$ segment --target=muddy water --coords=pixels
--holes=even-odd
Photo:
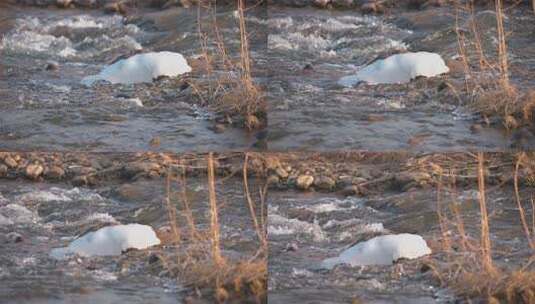
[[[343,88],[336,83],[341,77],[353,74],[365,65],[377,58],[400,52],[425,50],[438,52],[447,60],[454,58],[456,51],[456,40],[448,25],[453,19],[451,10],[439,12],[425,11],[431,17],[426,19],[422,11],[414,13],[407,18],[403,15],[388,17],[365,16],[350,10],[342,11],[307,8],[295,9],[269,6],[269,34],[268,43],[270,60],[274,61],[270,91],[272,103],[269,111],[270,125],[270,148],[277,150],[302,149],[307,150],[362,149],[377,151],[400,149],[439,151],[475,149],[499,149],[508,148],[512,142],[511,135],[496,128],[484,128],[476,134],[469,129],[478,119],[471,111],[459,105],[455,97],[444,98],[437,88],[442,81],[460,76],[444,76],[430,80],[420,79],[404,85],[361,85],[351,88]],[[515,57],[526,65],[532,64],[530,58]],[[450,39],[442,39],[441,35],[446,33]]]
[[[64,246],[77,236],[104,226],[120,223],[126,224],[134,222],[152,226],[155,230],[168,229],[167,212],[163,207],[165,181],[161,179],[141,180],[129,183],[113,183],[97,188],[74,188],[66,184],[34,183],[3,180],[0,184],[0,211],[11,223],[5,223],[0,216],[0,294],[4,296],[1,303],[62,303],[74,301],[80,303],[181,303],[189,292],[181,279],[171,276],[161,264],[150,257],[154,255],[167,256],[179,251],[176,247],[168,245],[152,247],[145,250],[127,252],[115,257],[70,258],[66,260],[54,260],[49,254],[51,249]],[[231,179],[226,181],[223,187],[218,186],[218,197],[226,206],[220,210],[221,238],[224,254],[236,258],[254,254],[255,248],[252,244],[255,236],[243,197],[240,181]],[[203,178],[190,178],[188,196],[192,212],[195,216],[197,228],[200,232],[209,224],[206,182]],[[15,243],[9,233],[19,233],[23,240]],[[179,207],[178,222],[184,221]]]
[[[191,88],[184,88],[182,80],[164,79],[149,84],[121,85],[104,84],[88,87],[79,84],[82,78],[99,72],[103,67],[124,56],[130,56],[137,52],[160,51],[175,51],[183,54],[190,63],[196,61],[200,54],[197,34],[197,10],[177,8],[159,12],[141,11],[127,18],[103,14],[99,11],[87,10],[64,10],[2,7],[0,31],[1,39],[0,46],[2,75],[0,79],[1,96],[0,109],[0,150],[65,150],[128,151],[151,150],[194,151],[249,149],[256,140],[255,133],[238,128],[227,128],[224,132],[216,134],[212,129],[214,116],[210,109],[198,106],[191,93]],[[219,13],[221,31],[232,50],[236,50],[237,35],[234,29],[238,22],[231,9],[223,10]],[[261,22],[266,12],[260,10],[247,12],[257,22],[250,22],[251,31],[262,32],[257,29],[266,26]],[[265,49],[265,40],[258,34],[255,39],[251,39],[253,57]],[[160,144],[152,147],[148,142],[159,136]],[[144,106],[137,106],[133,101],[137,97]],[[51,62],[58,68],[47,69]]]
[[[297,298],[303,303],[349,303],[355,299],[368,303],[451,303],[456,300],[451,291],[439,287],[429,274],[421,271],[421,263],[430,257],[401,261],[391,266],[338,266],[331,270],[320,269],[319,265],[323,259],[336,256],[347,247],[378,235],[392,233],[413,233],[422,235],[434,252],[432,258],[441,259],[438,242],[440,231],[437,219],[436,202],[437,195],[434,189],[422,189],[406,192],[389,192],[364,198],[344,197],[331,194],[271,191],[268,215],[270,248],[269,303],[287,303]],[[530,254],[518,220],[518,212],[515,208],[510,189],[494,189],[487,194],[491,226],[491,236],[497,264],[515,265],[526,261]],[[479,225],[479,206],[477,202],[478,192],[468,187],[455,193],[444,192],[446,197],[457,199],[469,236],[477,240]]]

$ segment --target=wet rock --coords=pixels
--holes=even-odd
[[[480,124],[473,124],[472,126],[471,124],[470,131],[473,133],[478,133],[482,131],[483,130],[483,126]]]
[[[159,172],[160,168],[161,168],[159,164],[154,162],[144,161],[140,161],[142,162],[135,162],[127,164],[123,167],[123,176],[127,178],[132,178],[141,173],[148,173],[151,171],[155,171]]]
[[[341,190],[340,193],[345,196],[353,196],[358,194],[359,193],[358,188],[357,186],[347,186]]]
[[[150,255],[148,259],[148,263],[152,265],[153,264],[160,262],[161,260],[159,256],[153,253],[153,254]]]
[[[94,176],[88,175],[80,175],[82,176],[77,176],[72,179],[72,182],[73,186],[89,186],[96,185],[96,180]]]
[[[336,183],[334,179],[330,177],[326,176],[320,176],[314,179],[314,186],[319,189],[322,190],[330,191],[335,188]]]
[[[5,165],[9,168],[16,168],[18,165],[17,161],[12,157],[11,156],[7,156],[4,160]]]
[[[25,169],[25,175],[27,178],[34,179],[34,180],[41,176],[41,175],[44,171],[44,169],[42,165],[38,164],[29,164]]]
[[[127,14],[128,7],[126,3],[122,2],[111,2],[113,3],[109,3],[104,6],[104,12],[109,13],[117,13],[123,15]]]
[[[331,0],[314,0],[314,5],[318,7],[324,8],[328,6],[330,3],[331,5]]]
[[[221,123],[217,123],[212,127],[212,131],[214,131],[216,133],[221,133],[225,132],[226,128],[226,125]]]
[[[76,6],[83,7],[96,7],[98,3],[97,4],[97,0],[74,0],[73,2]]]
[[[289,176],[288,172],[284,169],[280,167],[278,167],[275,171],[275,172],[280,178],[285,179]]]
[[[297,177],[296,184],[297,187],[302,190],[307,190],[314,182],[314,177],[310,175],[301,175]]]
[[[374,1],[375,2],[369,2],[365,3],[360,6],[360,10],[364,13],[369,14],[380,14],[384,13],[384,6]]]
[[[45,177],[52,179],[60,179],[64,177],[65,175],[65,171],[61,167],[54,165],[51,166],[45,169],[44,174]]]
[[[285,248],[284,251],[289,252],[294,252],[298,250],[299,248],[298,244],[294,242],[290,243],[288,243]]]
[[[151,147],[159,147],[161,143],[161,140],[159,136],[156,136],[152,138],[149,143]]]
[[[279,184],[280,180],[280,178],[276,175],[270,175],[267,179],[267,184],[270,186],[277,186]]]
[[[19,233],[15,232],[11,232],[7,234],[6,235],[7,242],[12,243],[18,243],[23,241],[23,236]]]
[[[6,165],[2,164],[0,164],[0,177],[4,177],[7,176],[8,171],[8,167]]]
[[[280,162],[278,158],[273,156],[266,156],[264,160],[266,168],[266,169],[271,170],[275,170],[279,167],[281,166]]]
[[[59,69],[59,67],[58,63],[54,62],[48,62],[45,67],[45,70],[50,71],[55,71]]]

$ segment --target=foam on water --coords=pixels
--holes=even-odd
[[[388,24],[373,16],[350,16],[326,17],[308,16],[306,17],[296,17],[270,18],[269,25],[271,32],[268,38],[268,47],[273,50],[292,51],[303,51],[322,58],[339,56],[350,58],[361,55],[377,54],[392,50],[405,50],[408,46],[399,40],[395,40],[383,34],[392,31],[402,32],[393,25]],[[370,36],[370,32],[375,33]]]
[[[15,200],[25,202],[36,202],[40,203],[53,202],[61,202],[84,201],[103,201],[104,199],[97,193],[92,190],[80,188],[64,189],[62,188],[52,187],[47,190],[39,190],[29,191],[20,195],[15,198]]]
[[[131,24],[125,25],[123,16],[115,16],[95,17],[87,15],[78,15],[60,19],[29,17],[17,19],[14,28],[1,39],[0,49],[8,53],[49,57],[72,58],[87,58],[99,55],[113,49],[132,50],[140,50],[142,47],[133,36],[140,34],[140,29],[136,26]],[[98,32],[95,36],[94,31]]]
[[[311,236],[313,240],[318,242],[323,241],[327,239],[326,234],[318,223],[310,223],[305,221],[301,221],[297,219],[290,219],[275,213],[276,208],[269,208],[268,213],[268,235],[274,236],[281,235],[291,235],[295,234],[302,235],[306,235]]]

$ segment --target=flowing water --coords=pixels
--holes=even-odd
[[[195,151],[248,149],[256,142],[255,133],[238,128],[227,128],[225,132],[217,134],[211,130],[214,124],[212,111],[207,108],[198,106],[191,96],[191,88],[184,88],[183,83],[174,79],[162,79],[149,84],[121,85],[105,84],[87,87],[79,82],[86,76],[96,74],[105,66],[120,58],[140,52],[157,51],[172,51],[182,53],[190,63],[197,61],[201,52],[198,41],[196,10],[179,8],[162,11],[142,11],[126,18],[116,15],[104,15],[98,11],[86,10],[64,10],[24,8],[1,6],[0,44],[0,66],[2,70],[0,81],[0,150],[66,150],[129,151],[150,150]],[[239,38],[235,30],[237,20],[232,10],[222,10],[219,14],[221,31],[228,41],[229,49],[234,50]],[[248,10],[252,20],[249,25],[252,32],[262,33],[264,10]],[[257,34],[251,41],[252,55],[262,54],[265,49],[265,38]],[[150,145],[150,140],[157,137],[161,140],[158,146]],[[144,105],[138,107],[136,98]]]
[[[436,192],[432,189],[422,189],[408,192],[390,191],[364,198],[344,197],[331,194],[271,191],[268,214],[268,230],[270,246],[269,265],[269,303],[287,303],[299,298],[300,303],[349,303],[354,299],[367,303],[452,303],[456,299],[451,291],[439,287],[429,274],[420,270],[422,258],[417,260],[405,260],[390,266],[338,266],[331,270],[320,269],[319,265],[323,259],[334,257],[347,247],[377,235],[392,233],[412,233],[422,235],[432,249],[438,251],[437,242],[440,232],[436,210]],[[514,206],[511,189],[490,190],[487,197],[491,226],[491,236],[496,263],[518,264],[526,261],[531,254],[519,223],[518,211]],[[457,193],[446,193],[445,197],[456,197],[469,235],[477,238],[479,226],[479,206],[477,202],[478,192],[468,188]]]
[[[140,180],[130,183],[113,183],[93,189],[85,188],[74,188],[66,184],[32,183],[5,180],[0,183],[0,280],[0,291],[3,303],[63,303],[67,302],[90,303],[182,303],[188,290],[180,279],[170,275],[155,256],[172,256],[178,249],[171,245],[153,247],[139,251],[134,250],[112,257],[70,258],[66,260],[56,260],[50,256],[51,249],[64,246],[75,237],[104,226],[121,223],[125,224],[133,222],[152,226],[156,231],[169,227],[167,211],[164,207],[165,179]],[[240,180],[227,180],[223,187],[218,187],[218,199],[226,202],[225,207],[220,210],[221,242],[225,255],[240,258],[254,254],[256,248],[253,244],[256,235],[251,223],[249,213],[244,201]],[[195,216],[197,229],[204,230],[209,224],[206,180],[199,178],[189,178],[188,196],[192,212]],[[16,242],[16,234],[23,238]],[[179,210],[180,223],[182,217]]]
[[[337,84],[340,78],[352,74],[377,58],[405,51],[432,51],[440,53],[447,60],[454,59],[457,51],[455,34],[447,26],[452,19],[452,11],[420,11],[407,16],[378,17],[360,14],[350,10],[323,10],[311,8],[293,8],[269,6],[269,35],[268,39],[269,57],[273,63],[271,71],[269,120],[270,124],[269,148],[276,150],[315,150],[360,149],[379,151],[398,149],[409,149],[417,151],[457,151],[469,149],[494,150],[508,148],[512,142],[511,135],[496,128],[484,128],[478,132],[473,132],[469,129],[478,119],[468,109],[461,107],[453,95],[445,100],[437,88],[449,75],[430,80],[420,79],[404,85],[361,85],[351,88],[345,88]],[[524,66],[534,66],[530,57],[519,54],[514,60]],[[412,21],[418,18],[427,20],[433,29],[413,25]],[[522,43],[515,45],[517,51],[527,46],[525,37],[520,37]],[[520,24],[531,27],[524,19]]]

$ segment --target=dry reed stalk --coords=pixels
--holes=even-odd
[[[528,224],[526,218],[524,209],[521,203],[521,200],[519,192],[518,178],[518,174],[521,163],[526,154],[520,153],[518,157],[517,161],[515,165],[514,178],[513,177],[514,185],[515,197],[520,216],[521,221],[524,232],[527,238],[529,244],[532,249],[535,249],[535,244],[533,239],[532,239]]]
[[[180,195],[181,199],[184,209],[187,222],[189,227],[191,240],[196,240],[200,239],[200,235],[196,228],[195,221],[193,214],[190,207],[189,200],[187,196],[187,188],[186,171],[185,167],[182,167],[181,173],[177,181],[179,185],[180,189]]]
[[[495,0],[496,18],[497,25],[498,43],[498,56],[500,72],[501,80],[503,88],[507,91],[510,91],[510,87],[508,65],[506,37],[503,20],[504,18],[503,13],[502,0]]]
[[[208,188],[209,192],[210,214],[210,229],[212,248],[212,254],[215,265],[223,265],[223,257],[221,256],[220,245],[220,231],[218,215],[218,210],[216,197],[215,182],[215,177],[213,157],[213,153],[211,151],[207,157]]]
[[[168,171],[166,178],[166,198],[165,196],[166,209],[168,212],[168,218],[172,231],[174,237],[173,242],[177,243],[180,242],[181,236],[180,238],[180,233],[177,222],[176,210],[175,206],[171,203],[170,196],[171,196],[170,181],[171,177]]]
[[[248,175],[247,171],[249,155],[248,153],[245,153],[245,158],[243,168],[243,177],[244,191],[250,213],[251,219],[252,217],[254,227],[260,242],[262,246],[261,249],[263,250],[267,249],[267,238],[266,238],[264,226],[259,224],[256,215],[255,207],[252,199],[250,194],[248,182]]]
[[[477,156],[478,162],[478,178],[479,200],[480,209],[481,229],[481,251],[482,263],[485,270],[489,273],[493,272],[493,265],[491,253],[491,246],[489,226],[489,221],[486,204],[485,184],[484,161],[484,154],[480,151]]]

